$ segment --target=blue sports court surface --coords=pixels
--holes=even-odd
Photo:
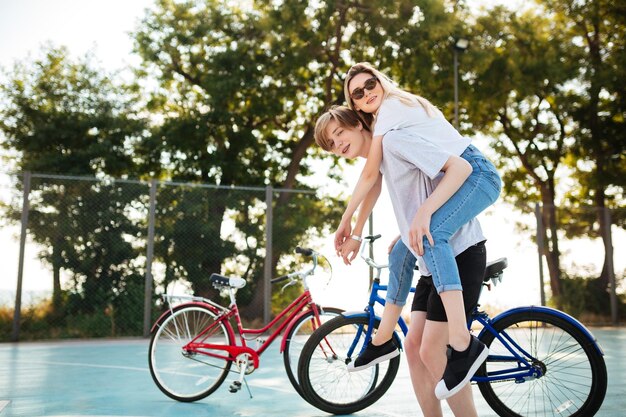
[[[11,344],[0,344],[0,417],[77,416],[172,416],[199,416],[312,417],[329,415],[303,401],[291,386],[285,374],[277,342],[261,356],[261,367],[247,378],[253,397],[244,389],[234,395],[228,392],[231,377],[212,395],[196,403],[180,403],[170,399],[160,392],[151,379],[147,364],[148,339],[114,340],[47,342]],[[626,415],[626,329],[597,329],[591,329],[604,349],[609,378],[607,396],[598,415],[604,417],[621,417]],[[412,392],[406,362],[404,358],[396,380],[385,396],[372,406],[355,415],[364,417],[391,417],[422,416]],[[475,397],[480,417],[497,416],[484,401],[475,386]],[[444,406],[444,415],[452,416],[451,412]]]

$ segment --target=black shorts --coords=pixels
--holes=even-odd
[[[456,260],[461,282],[463,289],[463,297],[467,320],[469,321],[470,316],[477,304],[481,289],[486,267],[486,253],[485,242],[483,241],[470,247],[463,252],[456,256]],[[442,322],[447,322],[447,317],[443,306],[442,301],[433,284],[431,276],[421,276],[417,284],[412,304],[412,311],[426,311],[428,320]]]

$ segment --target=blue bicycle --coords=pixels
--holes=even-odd
[[[499,416],[511,417],[548,416],[594,416],[604,400],[607,386],[607,373],[602,350],[594,336],[576,319],[560,311],[548,307],[530,306],[511,309],[492,318],[478,307],[473,312],[469,327],[477,322],[483,325],[478,338],[489,347],[489,356],[472,380],[479,388],[486,401]],[[315,407],[332,414],[350,414],[366,408],[378,400],[390,387],[398,371],[400,356],[358,372],[347,372],[347,366],[367,344],[380,321],[374,310],[375,304],[386,304],[379,292],[387,290],[387,286],[380,284],[381,271],[388,265],[379,265],[364,254],[365,243],[361,250],[361,257],[377,271],[365,311],[347,312],[327,322],[314,332],[302,349],[298,367],[298,374],[303,396]],[[487,264],[483,286],[500,283],[507,262],[506,257]],[[409,328],[401,317],[397,324],[405,336]],[[380,235],[364,238],[371,245]],[[396,332],[394,336],[398,345],[402,347],[400,335]]]

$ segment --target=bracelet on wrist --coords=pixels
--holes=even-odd
[[[362,240],[363,240],[361,236],[355,235],[351,235],[351,239],[356,240],[354,241],[362,242]]]

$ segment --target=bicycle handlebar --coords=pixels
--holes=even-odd
[[[296,283],[296,278],[304,281],[305,288],[308,287],[305,280],[308,276],[313,274],[317,266],[318,260],[318,253],[314,250],[310,248],[304,248],[297,246],[294,252],[305,256],[309,256],[313,258],[313,266],[307,270],[295,272],[285,275],[270,279],[270,281],[272,284],[280,282],[287,280],[291,281],[285,285],[283,289],[287,287]]]
[[[296,253],[301,254],[307,256],[312,256],[314,252],[312,249],[308,248],[302,248],[298,246],[295,250]]]
[[[279,277],[273,278],[269,281],[273,284],[273,283],[277,283],[285,280],[289,278],[289,275],[284,275]]]
[[[367,236],[363,238],[363,242],[361,245],[360,256],[369,266],[374,268],[378,270],[379,276],[381,270],[388,267],[388,264],[377,264],[373,259],[366,255],[364,253],[366,247],[365,243],[367,240],[369,244],[372,245],[374,241],[382,236],[379,234]]]
[[[373,235],[367,236],[363,239],[365,240],[369,240],[371,244],[372,243],[376,240],[381,237],[381,234],[376,234],[378,235]]]

